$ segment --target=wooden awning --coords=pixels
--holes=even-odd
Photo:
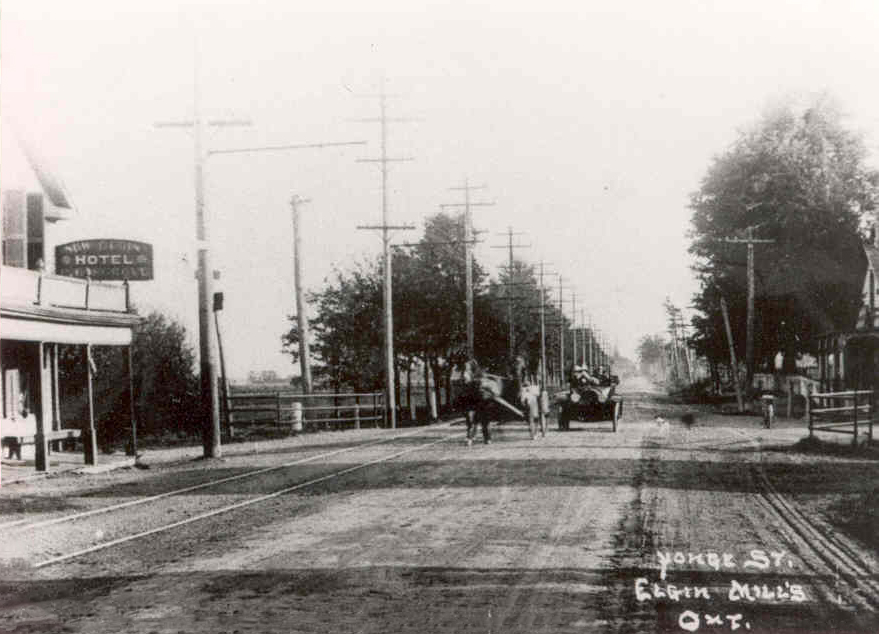
[[[5,340],[38,341],[50,343],[73,344],[86,344],[116,346],[126,346],[132,344],[132,325],[116,325],[69,323],[32,319],[17,318],[6,315],[0,315],[0,337]]]

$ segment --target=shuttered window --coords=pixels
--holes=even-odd
[[[9,190],[4,192],[2,204],[3,237],[2,252],[4,265],[27,268],[27,216],[24,192],[19,190]]]

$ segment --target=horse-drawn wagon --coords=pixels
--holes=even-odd
[[[532,440],[539,434],[546,436],[546,420],[545,415],[548,411],[548,400],[541,398],[540,387],[525,380],[525,363],[521,357],[517,357],[512,364],[511,376],[503,376],[484,372],[473,362],[468,362],[466,385],[461,404],[467,413],[467,438],[470,445],[475,438],[477,427],[482,427],[483,441],[490,443],[491,435],[488,427],[492,421],[502,422],[512,420],[527,422]]]
[[[616,394],[616,387],[619,383],[619,378],[615,375],[602,375],[594,378],[583,368],[575,368],[569,389],[558,394],[556,400],[559,408],[558,419],[558,428],[562,431],[569,431],[571,421],[589,422],[604,421],[612,421],[612,428],[615,433],[623,411],[623,398]]]

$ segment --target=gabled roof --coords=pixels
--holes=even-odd
[[[20,146],[44,193],[54,207],[68,210],[72,212],[76,211],[71,198],[62,180],[48,165],[44,158],[25,141],[19,140]]]

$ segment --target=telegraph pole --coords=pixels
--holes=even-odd
[[[772,244],[776,240],[768,239],[754,239],[753,234],[753,227],[747,227],[747,238],[725,238],[724,242],[736,244],[747,244],[747,313],[746,336],[746,379],[749,390],[753,378],[754,364],[754,312],[755,294],[754,261],[754,244]]]
[[[508,244],[496,246],[492,248],[502,248],[508,250],[508,275],[507,288],[508,308],[509,330],[509,358],[511,362],[515,356],[514,325],[513,297],[511,291],[513,285],[514,257],[514,249],[519,248],[526,248],[531,245],[513,244],[513,237],[517,235],[524,235],[520,232],[513,232],[512,227],[508,227],[508,231],[504,235],[508,236]]]
[[[250,126],[250,120],[219,120],[205,121],[201,111],[199,77],[199,58],[196,44],[193,80],[193,120],[155,123],[155,127],[181,127],[192,128],[194,135],[195,219],[197,249],[198,321],[201,394],[202,411],[208,415],[203,424],[203,445],[204,457],[216,458],[221,456],[221,441],[219,403],[216,375],[215,338],[209,324],[210,304],[213,298],[213,275],[209,247],[209,233],[205,210],[205,165],[208,155],[203,145],[205,127]]]
[[[585,309],[581,308],[580,318],[581,324],[583,328],[583,335],[581,338],[582,354],[584,365],[587,360],[587,338],[589,338],[589,345],[591,350],[591,335],[587,329],[586,324],[587,324],[585,316]],[[591,363],[590,368],[591,370]]]
[[[384,284],[383,289],[383,312],[384,318],[386,410],[392,428],[396,428],[395,379],[394,368],[392,286],[392,262],[389,230],[411,230],[416,228],[412,225],[390,225],[388,203],[388,164],[392,162],[412,161],[411,157],[390,158],[387,153],[387,130],[389,122],[400,122],[411,121],[411,119],[397,118],[392,119],[387,116],[387,94],[382,83],[380,94],[373,96],[379,98],[380,110],[380,117],[358,120],[362,122],[379,123],[381,136],[380,157],[375,159],[358,159],[359,162],[379,163],[381,168],[382,186],[382,225],[358,226],[358,229],[377,229],[382,231]]]
[[[577,345],[577,328],[576,291],[572,291],[572,364],[575,366],[580,365],[578,364]]]
[[[471,202],[470,197],[470,191],[485,189],[485,186],[473,186],[469,184],[469,179],[465,177],[463,186],[450,188],[450,190],[464,192],[465,199],[464,203],[444,204],[440,207],[464,207],[464,219],[465,267],[467,338],[467,359],[473,359],[475,355],[474,351],[475,345],[473,296],[473,235],[471,207],[480,206],[493,206],[495,202]]]
[[[591,315],[590,315],[588,323],[589,344],[588,351],[588,360],[590,368],[594,371],[594,333],[592,319]]]
[[[545,337],[545,315],[544,270],[544,261],[540,260],[540,267],[539,289],[540,297],[540,326],[541,348],[541,372],[538,408],[539,412],[539,420],[542,436],[546,435],[546,423],[543,405],[543,395],[547,388],[546,354]]]
[[[297,314],[297,321],[299,333],[299,343],[300,365],[304,393],[309,395],[312,391],[312,379],[310,365],[309,335],[307,315],[305,313],[305,303],[303,299],[303,292],[301,278],[302,265],[301,260],[301,234],[300,229],[299,206],[310,202],[310,200],[301,198],[297,195],[293,195],[290,202],[292,213],[294,236],[294,275],[295,295]]]
[[[560,314],[559,331],[559,339],[560,381],[563,385],[564,381],[565,369],[564,358],[564,338],[565,322],[563,310],[564,305],[563,290],[563,277],[559,274],[559,310]]]
[[[155,123],[156,128],[192,128],[194,135],[195,211],[196,224],[198,299],[198,325],[201,395],[202,409],[207,414],[203,426],[203,440],[204,458],[217,458],[221,456],[221,444],[219,402],[216,375],[216,344],[209,320],[213,295],[213,278],[216,273],[211,266],[209,228],[205,202],[205,175],[208,157],[216,154],[315,148],[350,145],[362,145],[364,141],[350,142],[303,144],[221,150],[209,150],[204,147],[204,132],[206,127],[251,126],[251,121],[242,119],[206,120],[201,110],[199,78],[199,58],[196,46],[193,81],[193,116],[192,120],[163,122]]]

